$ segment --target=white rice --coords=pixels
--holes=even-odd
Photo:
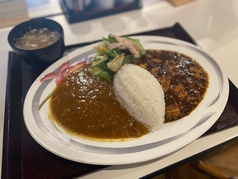
[[[161,129],[163,125],[165,114],[165,110],[164,93],[162,88],[157,79],[146,70],[136,65],[130,64],[125,64],[119,69],[114,77],[113,86],[117,100],[124,106],[129,113],[131,115],[138,121],[146,127],[152,132]]]

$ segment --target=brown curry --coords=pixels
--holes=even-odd
[[[113,85],[104,80],[93,76],[89,71],[89,66],[79,69],[71,73],[67,77],[55,90],[50,102],[51,114],[58,124],[72,133],[86,137],[101,139],[114,139],[137,138],[150,132],[143,125],[138,122],[131,116],[128,113],[115,98],[112,86]]]

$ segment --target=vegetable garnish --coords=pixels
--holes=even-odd
[[[138,39],[131,38],[127,37],[124,38],[116,35],[109,34],[107,38],[103,38],[103,40],[96,48],[95,46],[96,51],[96,55],[94,58],[91,68],[91,73],[95,76],[99,77],[108,81],[111,82],[115,74],[119,68],[123,65],[127,63],[134,63],[139,59],[146,54],[145,50]]]

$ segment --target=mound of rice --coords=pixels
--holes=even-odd
[[[138,121],[146,127],[152,132],[161,129],[163,125],[165,114],[165,110],[164,93],[162,88],[157,79],[146,70],[136,65],[130,64],[125,64],[119,69],[114,77],[113,86],[117,100],[124,106],[129,113],[131,115]]]

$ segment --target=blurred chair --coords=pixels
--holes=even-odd
[[[216,178],[230,178],[230,179],[234,178],[238,178],[238,140],[237,140],[230,142],[220,147],[214,151],[210,153],[191,162],[190,163],[196,170],[209,176]]]
[[[205,155],[190,162],[175,168],[165,174],[165,178],[168,179],[192,179],[190,178],[197,179],[209,179],[216,178],[221,179],[226,178],[233,179],[238,178],[238,140],[235,140],[219,147],[215,150]]]

